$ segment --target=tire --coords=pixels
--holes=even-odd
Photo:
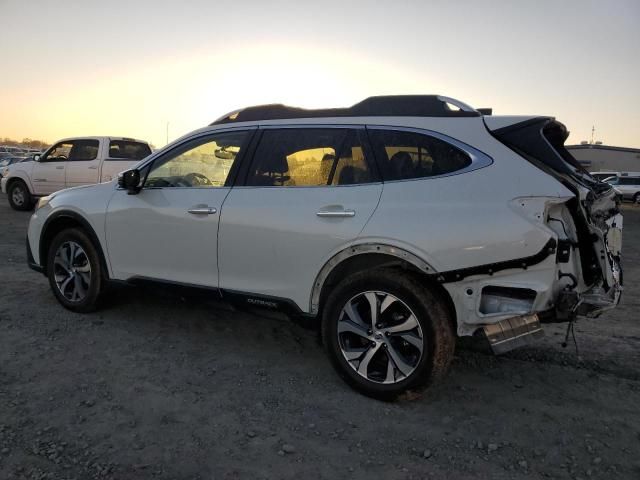
[[[33,206],[33,199],[25,183],[21,180],[14,180],[9,186],[7,193],[10,206],[15,210],[22,211],[29,211]]]
[[[322,335],[325,348],[333,366],[340,376],[352,387],[369,396],[384,400],[390,400],[407,390],[419,390],[442,379],[447,373],[454,353],[455,337],[451,315],[444,301],[415,276],[388,269],[379,269],[354,274],[338,284],[328,296],[322,312]],[[374,303],[379,313],[378,322],[371,322],[371,307]]]
[[[633,203],[636,204],[640,203],[640,192],[639,192],[635,194],[634,193],[633,199]]]
[[[92,242],[84,231],[77,228],[73,228],[62,231],[55,236],[49,247],[47,258],[47,273],[51,289],[59,302],[66,308],[73,311],[85,313],[93,311],[98,307],[100,299],[104,292],[106,284],[104,280],[100,255]]]

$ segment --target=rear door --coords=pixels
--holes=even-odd
[[[98,183],[99,179],[99,170],[101,160],[99,154],[100,143],[98,139],[82,139],[73,141],[73,146],[70,152],[65,173],[65,183],[66,187],[71,187]]]
[[[35,195],[46,195],[65,188],[65,172],[68,158],[73,147],[75,141],[63,141],[56,144],[47,151],[36,163],[33,168],[31,176]]]
[[[226,292],[242,292],[291,300],[304,311],[308,311],[311,290],[317,274],[328,259],[356,239],[375,209],[383,188],[366,147],[363,128],[300,127],[282,128],[264,128],[247,173],[244,184],[233,188],[223,205],[218,245],[219,251],[220,286]]]

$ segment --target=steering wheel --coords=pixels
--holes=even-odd
[[[184,180],[190,183],[191,186],[211,186],[212,184],[209,178],[202,174],[197,172],[193,172],[184,176]]]

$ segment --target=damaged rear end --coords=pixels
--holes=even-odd
[[[622,290],[621,247],[622,216],[619,210],[615,192],[612,187],[591,177],[563,146],[568,134],[564,125],[551,117],[535,117],[505,125],[505,118],[485,117],[485,124],[495,138],[538,168],[556,179],[574,195],[566,198],[526,197],[514,199],[512,207],[526,213],[544,228],[549,229],[553,243],[549,247],[555,253],[556,275],[546,305],[534,305],[534,296],[521,289],[498,288],[483,294],[482,302],[486,311],[517,311],[519,306],[521,314],[484,327],[495,353],[501,353],[521,345],[541,334],[540,322],[560,322],[573,321],[577,316],[596,317],[618,304]]]

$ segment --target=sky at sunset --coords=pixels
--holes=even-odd
[[[494,107],[494,114],[539,114],[555,116],[572,131],[568,144],[590,139],[592,124],[596,129],[596,138],[607,144],[640,148],[640,0],[566,1],[355,1],[140,1],[0,0],[0,137],[35,138],[51,142],[61,137],[87,135],[118,135],[142,138],[162,147],[166,143],[167,123],[170,141],[239,107],[262,103],[281,103],[304,107],[345,107],[372,95],[434,93],[455,97],[476,107]]]

